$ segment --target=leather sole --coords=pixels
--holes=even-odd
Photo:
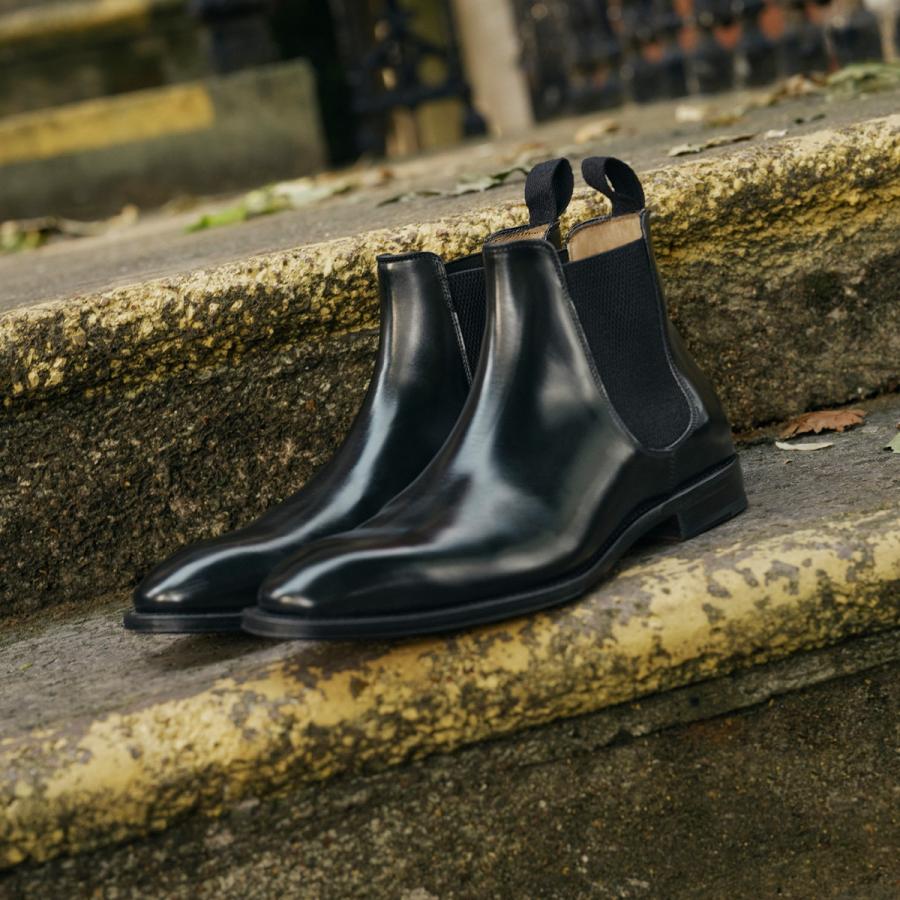
[[[132,610],[125,614],[123,625],[128,630],[147,633],[166,634],[188,634],[237,632],[241,631],[241,613],[196,613],[192,614],[166,613],[143,613]]]
[[[393,638],[456,630],[534,612],[575,599],[597,584],[639,539],[654,531],[684,541],[739,515],[748,507],[738,457],[729,460],[664,499],[638,511],[602,551],[589,567],[565,579],[524,592],[463,605],[400,615],[384,615],[361,618],[313,619],[269,612],[257,607],[248,608],[243,615],[243,630],[255,635],[279,639],[344,640]]]

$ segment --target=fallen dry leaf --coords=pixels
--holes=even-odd
[[[851,64],[829,75],[826,80],[829,96],[839,95],[855,97],[883,90],[896,88],[900,83],[900,62],[882,63],[884,62],[868,62]]]
[[[800,74],[789,77],[776,85],[758,99],[758,106],[771,106],[786,98],[801,97],[821,93],[825,83],[825,77],[817,73],[806,75]]]
[[[745,104],[741,104],[729,109],[724,109],[708,104],[681,104],[676,107],[674,114],[676,122],[685,124],[696,123],[701,123],[706,125],[723,127],[732,125],[741,120],[751,107]]]
[[[821,120],[826,118],[826,114],[822,111],[817,113],[805,116],[798,116],[793,118],[793,123],[799,125]]]
[[[360,189],[377,188],[391,181],[395,176],[393,170],[387,166],[362,167],[323,173],[280,182],[248,192],[234,205],[214,212],[204,214],[185,228],[189,233],[233,224],[290,209],[298,209],[315,204],[326,199],[351,193]]]
[[[884,447],[885,450],[889,450],[896,454],[900,454],[900,432]]]
[[[617,120],[610,118],[603,118],[588,123],[579,128],[576,132],[574,137],[576,144],[582,144],[587,143],[620,130],[620,124]]]
[[[503,163],[522,164],[526,161],[545,158],[552,155],[551,149],[544,141],[532,140],[516,144],[508,149],[499,157]],[[489,144],[485,149],[487,150],[486,156],[493,157],[496,152],[496,148]]]
[[[695,144],[686,144],[678,145],[670,149],[667,155],[670,157],[675,157],[700,153],[708,149],[714,148],[731,144],[750,140],[755,137],[755,133],[743,133],[745,134],[724,135],[711,138],[701,143]]]
[[[694,104],[679,104],[675,109],[674,113],[676,122],[683,123],[691,123],[704,122],[709,112],[709,107],[704,105]]]
[[[813,433],[817,434],[823,431],[833,431],[842,432],[857,425],[864,424],[866,412],[857,408],[847,410],[824,410],[807,413],[797,417],[789,421],[778,437],[785,439],[796,435]]]
[[[128,204],[117,214],[107,219],[95,221],[80,221],[54,215],[22,220],[10,220],[0,222],[0,252],[11,252],[24,249],[34,249],[44,244],[47,240],[58,237],[67,238],[77,238],[94,236],[129,227],[137,222],[139,215],[139,209],[132,204]]]
[[[397,203],[408,202],[420,197],[453,197],[490,190],[505,184],[510,178],[516,175],[527,175],[528,168],[521,166],[514,167],[483,176],[467,176],[463,178],[449,191],[433,189],[419,190],[412,191],[392,196],[380,201],[377,205],[382,206]]]
[[[677,106],[674,113],[676,121],[680,123],[700,123],[715,127],[727,127],[740,121],[750,112],[756,109],[773,106],[788,98],[821,93],[825,84],[825,76],[814,74],[792,76],[769,89],[758,93],[727,109],[710,104],[698,103],[685,103]],[[810,116],[807,120],[825,117],[823,112]],[[800,125],[803,120],[797,120]]]
[[[793,444],[785,443],[781,441],[774,441],[777,449],[791,451],[816,451],[832,447],[833,442],[814,442]]]

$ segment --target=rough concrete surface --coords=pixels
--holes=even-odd
[[[132,396],[85,398],[70,396],[33,412],[14,425],[6,421],[0,428],[9,442],[0,441],[0,525],[5,544],[0,551],[0,619],[14,611],[33,610],[74,599],[88,604],[115,586],[125,585],[178,545],[240,525],[295,490],[332,454],[336,436],[348,429],[369,377],[376,340],[372,334],[359,333],[336,338],[327,344],[304,342],[244,361],[237,381],[221,374],[199,379],[170,379]]]
[[[773,106],[754,109],[733,126],[677,122],[675,111],[686,103],[705,103],[702,99],[663,102],[541,124],[526,139],[471,141],[459,147],[386,163],[393,176],[385,185],[329,198],[311,206],[208,231],[185,233],[185,226],[197,220],[199,213],[229,205],[234,198],[212,199],[186,211],[147,211],[136,226],[99,236],[47,245],[38,252],[0,256],[0,310],[100,292],[152,279],[167,278],[260,255],[318,243],[381,228],[396,230],[412,224],[471,214],[479,209],[522,200],[522,177],[512,177],[507,184],[484,193],[450,197],[419,197],[400,204],[378,205],[383,201],[404,192],[426,189],[450,190],[464,177],[480,177],[519,163],[564,155],[576,163],[591,153],[620,156],[642,172],[693,161],[667,158],[668,149],[679,143],[701,143],[708,138],[736,132],[756,134],[745,146],[770,145],[778,139],[764,137],[769,130],[786,130],[789,139],[895,113],[900,103],[900,90],[832,102],[818,95],[793,98]],[[581,129],[599,121],[616,121],[618,130],[583,143],[574,140]],[[725,94],[712,101],[713,106],[727,112],[749,101],[746,94]],[[734,152],[734,145],[706,150],[699,159],[714,159]]]
[[[92,848],[172,827],[191,812],[223,813],[251,795],[356,771],[382,767],[689,684],[900,624],[900,458],[881,449],[896,431],[900,408],[895,398],[873,403],[867,426],[832,438],[834,448],[809,454],[788,454],[765,442],[742,452],[751,508],[746,514],[681,546],[644,546],[625,561],[618,574],[581,600],[549,613],[456,635],[388,644],[269,643],[251,638],[154,637],[123,633],[119,624],[124,596],[103,609],[44,624],[38,618],[7,628],[0,650],[0,723],[0,866]]]
[[[797,900],[894,900],[900,880],[900,828],[897,817],[897,710],[900,700],[900,665],[892,664],[802,690],[736,714],[715,705],[716,697],[733,691],[750,702],[765,700],[798,665],[832,677],[876,658],[871,638],[863,647],[848,645],[523,733],[386,772],[337,779],[325,787],[305,787],[277,799],[249,798],[216,822],[195,818],[170,832],[132,844],[38,866],[23,866],[0,876],[0,894],[11,899],[170,897],[268,898],[434,900],[625,898],[793,898]],[[635,740],[637,721],[649,729],[680,721],[680,726]],[[889,653],[900,650],[895,634]]]
[[[12,310],[0,318],[0,382],[4,388],[0,459],[0,616],[55,602],[87,598],[125,585],[170,548],[247,520],[298,485],[339,441],[364,390],[373,345],[353,342],[354,362],[348,365],[348,335],[366,335],[377,323],[373,258],[379,252],[426,248],[451,256],[470,252],[487,232],[523,219],[522,206],[505,202],[458,217],[376,231],[96,295]],[[702,366],[710,372],[738,429],[897,386],[900,375],[900,304],[896,303],[900,223],[900,115],[655,170],[645,178],[656,220],[656,248],[673,315]],[[603,206],[582,192],[573,204],[573,217],[585,217]]]

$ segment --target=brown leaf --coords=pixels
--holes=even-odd
[[[799,97],[820,93],[824,87],[825,81],[824,76],[813,73],[809,75],[796,75],[788,78],[778,84],[762,97],[760,105],[767,106],[773,105],[786,98]]]
[[[610,118],[602,118],[587,123],[579,128],[576,132],[574,139],[577,144],[582,144],[594,141],[604,136],[615,132],[620,129],[620,125],[617,120]]]
[[[756,136],[755,133],[745,133],[741,134],[734,134],[712,137],[700,143],[694,144],[689,143],[675,146],[669,150],[667,155],[670,157],[675,157],[700,153],[708,149],[724,146],[735,143],[752,140]]]
[[[776,448],[786,451],[816,451],[829,448],[834,446],[833,442],[812,442],[791,444],[779,441],[775,441]]]
[[[864,423],[866,414],[864,410],[856,409],[847,410],[824,410],[807,413],[790,420],[780,434],[779,438],[788,438],[795,435],[813,433],[817,434],[823,431],[833,431],[842,432],[857,425]]]

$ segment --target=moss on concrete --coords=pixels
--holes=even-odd
[[[855,297],[849,286],[866,283],[873,262],[895,269],[900,216],[900,115],[774,144],[758,146],[715,159],[669,167],[645,174],[646,191],[654,214],[655,244],[674,311],[690,307],[702,313],[713,336],[691,335],[699,357],[710,356],[711,340],[738,344],[730,329],[744,321],[754,321],[786,338],[797,331],[795,319],[805,314],[785,297],[812,276],[830,273],[829,287],[844,286],[844,296],[818,296],[817,312],[834,321]],[[412,225],[393,232],[375,231],[174,278],[14,311],[0,319],[0,359],[6,408],[20,407],[73,390],[114,390],[118,384],[136,387],[169,374],[209,370],[224,362],[237,363],[252,344],[278,345],[305,336],[322,336],[374,324],[374,259],[377,253],[428,249],[450,258],[475,251],[489,232],[521,222],[521,204],[507,204],[465,216]],[[603,201],[582,190],[573,202],[567,219],[574,222],[603,210]],[[729,404],[738,425],[759,423],[761,415],[735,398]],[[868,291],[857,300],[888,316],[892,309],[877,307],[879,298]],[[751,356],[789,350],[779,340],[766,352],[758,340]],[[891,319],[869,321],[869,330],[890,331]],[[726,375],[721,388],[726,395],[734,386]],[[770,421],[780,414],[765,410]]]
[[[371,332],[358,332],[319,343],[308,341],[245,359],[239,368],[197,377],[160,380],[132,393],[103,393],[89,400],[70,394],[21,416],[6,432],[14,434],[14,447],[6,445],[0,454],[10,453],[0,468],[0,531],[3,535],[0,578],[0,618],[77,600],[87,604],[115,587],[127,584],[179,545],[236,527],[298,489],[332,452],[335,436],[344,432],[352,420],[369,377],[376,338]]]
[[[184,132],[208,130],[214,124],[215,112],[211,97],[203,84],[172,85],[171,87],[64,106],[59,108],[0,119],[0,167],[18,162],[44,160],[77,152],[147,140]]]

